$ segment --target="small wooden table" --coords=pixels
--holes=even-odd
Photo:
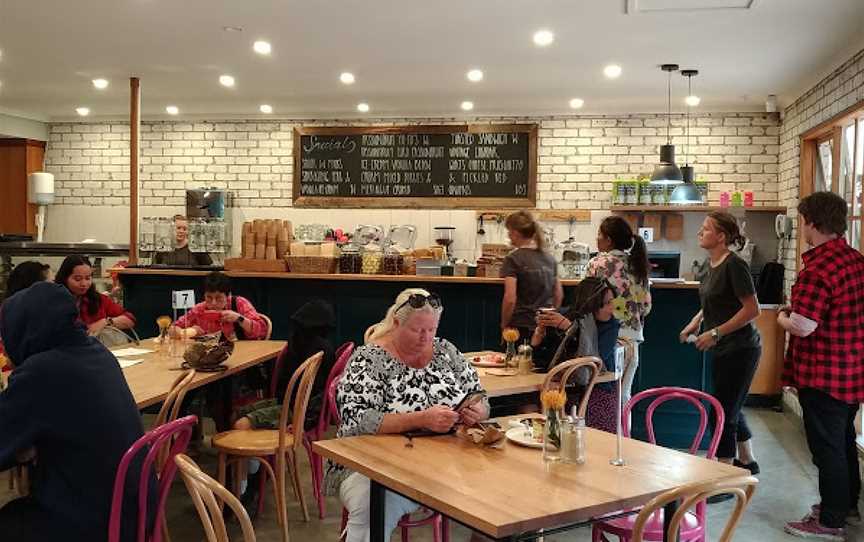
[[[536,392],[540,390],[546,377],[545,373],[520,374],[509,376],[492,375],[487,373],[488,368],[480,367],[475,367],[480,378],[481,385],[487,393],[488,397],[498,397]],[[598,375],[597,383],[610,382],[616,381],[614,372],[604,371]],[[463,354],[466,360],[470,361],[474,357],[486,355],[495,352],[487,351],[480,352],[469,352]]]
[[[615,454],[615,435],[588,428],[587,433],[587,459],[584,465],[544,464],[539,449],[526,448],[507,442],[502,449],[481,448],[452,435],[414,438],[411,447],[406,447],[407,439],[400,435],[371,435],[313,442],[315,452],[366,476],[371,479],[371,541],[385,541],[384,524],[385,489],[398,493],[495,539],[517,540],[540,529],[563,530],[620,510],[643,505],[656,495],[692,482],[717,481],[746,474],[743,469],[631,439],[624,439],[625,466],[615,467],[608,462]]]
[[[142,340],[140,347],[155,350],[149,353],[138,356],[130,356],[126,359],[144,359],[141,363],[122,369],[139,410],[164,400],[179,373],[176,369],[181,365],[183,359],[176,357],[162,357],[156,352],[157,346],[152,340]],[[232,355],[224,364],[228,368],[224,371],[211,373],[197,372],[189,389],[197,388],[232,375],[276,357],[286,344],[284,340],[251,341],[236,341]],[[125,348],[133,345],[126,345],[118,348]]]

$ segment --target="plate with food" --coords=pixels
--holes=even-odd
[[[543,445],[543,435],[545,420],[541,418],[532,418],[513,422],[505,434],[507,439],[519,445],[534,448],[542,449]]]
[[[483,368],[504,367],[504,354],[496,352],[478,352],[468,357],[473,366]]]

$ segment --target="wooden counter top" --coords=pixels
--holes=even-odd
[[[263,278],[293,280],[367,281],[380,282],[421,283],[504,284],[504,278],[476,277],[397,275],[339,274],[317,274],[226,271],[227,276],[241,278]],[[210,272],[199,270],[128,268],[113,268],[109,271],[125,275],[180,276],[205,276]],[[668,283],[652,284],[652,288],[675,289],[691,289],[698,288],[699,282],[686,281],[681,283]],[[581,282],[577,279],[565,279],[561,281],[564,286],[574,286]]]

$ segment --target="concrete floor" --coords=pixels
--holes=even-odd
[[[735,541],[774,542],[797,540],[783,532],[783,522],[801,517],[817,499],[815,468],[811,464],[801,428],[788,416],[768,410],[750,410],[748,412],[756,451],[762,471],[756,495],[735,535]],[[292,495],[288,501],[289,532],[293,542],[337,540],[341,508],[337,500],[332,498],[327,500],[327,518],[318,521],[313,500],[308,464],[303,454],[300,467],[304,490],[312,519],[303,523],[300,507]],[[182,483],[178,478],[172,491],[167,507],[172,542],[197,542],[205,540],[197,514]],[[258,542],[276,542],[281,540],[272,507],[272,499],[268,499],[268,508],[255,524]],[[717,540],[732,504],[725,503],[709,506],[709,540]],[[546,537],[546,541],[590,541],[590,528],[583,528],[562,534]],[[215,472],[215,453],[206,446],[194,457],[207,472]],[[410,540],[419,542],[432,540],[430,528],[411,530]],[[470,532],[462,526],[453,525],[450,539],[457,541],[468,540]],[[864,528],[849,528],[848,541],[864,541]],[[11,496],[4,481],[0,490],[0,503],[6,502]],[[242,540],[235,527],[232,531],[233,540]]]

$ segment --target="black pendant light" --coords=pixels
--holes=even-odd
[[[674,185],[681,184],[683,180],[682,172],[675,163],[675,148],[672,144],[670,132],[671,122],[671,74],[679,69],[678,64],[663,64],[660,68],[668,74],[667,89],[667,143],[660,146],[660,162],[655,168],[651,177],[651,184],[668,185]]]
[[[677,185],[670,196],[669,204],[678,205],[698,205],[703,203],[701,193],[694,183],[694,169],[689,163],[689,144],[690,110],[691,104],[688,102],[686,114],[685,164],[681,169],[683,180],[683,184]],[[687,69],[681,71],[682,76],[687,77],[688,81],[688,100],[692,95],[692,77],[698,75],[698,70]]]

